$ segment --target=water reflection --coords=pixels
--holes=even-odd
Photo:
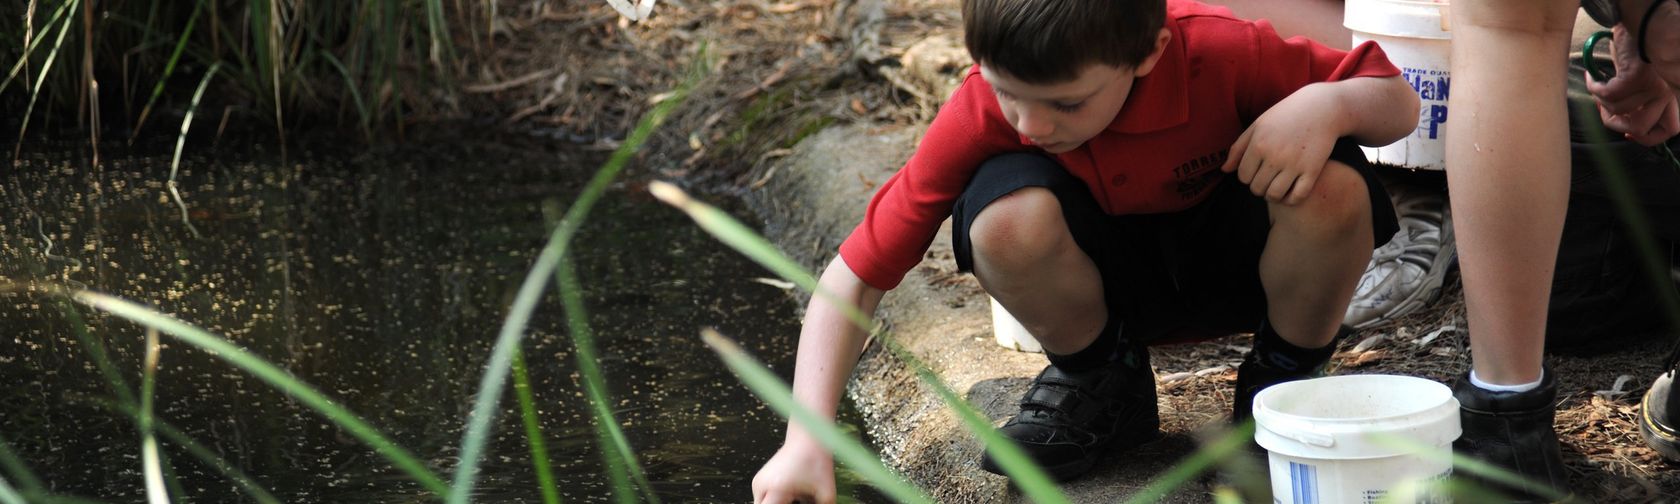
[[[454,141],[383,149],[351,157],[304,154],[305,162],[281,164],[260,153],[185,160],[179,182],[188,221],[203,237],[195,239],[167,190],[167,157],[119,158],[98,171],[58,155],[26,155],[0,182],[0,282],[41,279],[104,291],[158,308],[230,339],[305,379],[419,455],[447,478],[482,366],[512,295],[548,235],[542,203],[558,197],[567,205],[604,155],[567,153],[495,142]],[[698,329],[709,325],[733,337],[785,375],[790,369],[798,316],[787,292],[752,279],[768,274],[712,241],[680,215],[623,184],[602,200],[576,243],[577,265],[620,420],[661,496],[673,501],[746,501],[752,472],[781,442],[781,421],[747,392],[699,341]],[[130,419],[99,407],[116,397],[72,331],[84,317],[93,337],[104,342],[128,389],[137,391],[143,332],[134,325],[90,312],[64,313],[50,295],[11,291],[0,296],[0,381],[0,432],[54,492],[124,501],[143,496],[138,439]],[[345,432],[244,373],[166,337],[157,390],[158,415],[252,476],[284,501],[427,501],[423,490]],[[568,501],[605,500],[608,490],[558,303],[551,288],[529,328],[525,353],[556,476]],[[478,488],[482,501],[539,501],[515,400],[507,397]],[[209,501],[234,500],[239,490],[213,469],[167,441],[164,446],[186,497]]]

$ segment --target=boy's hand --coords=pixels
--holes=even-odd
[[[1334,97],[1327,94],[1320,83],[1302,88],[1276,104],[1260,116],[1235,142],[1221,170],[1228,173],[1235,172],[1241,182],[1249,186],[1253,194],[1264,197],[1269,201],[1292,205],[1300,203],[1309,195],[1337,140],[1348,129],[1337,121]]]
[[[794,443],[787,443],[761,469],[753,479],[752,486],[755,504],[789,504],[797,502],[807,504],[834,504],[836,500],[836,485],[832,457],[819,446]]]

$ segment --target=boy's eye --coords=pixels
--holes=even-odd
[[[1075,112],[1083,106],[1084,102],[1079,102],[1070,104],[1058,103],[1053,104],[1054,108],[1062,112]]]

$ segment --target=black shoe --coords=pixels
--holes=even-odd
[[[1149,365],[1147,352],[1140,348],[1132,351],[1130,358],[1122,358],[1096,369],[1070,373],[1050,364],[1041,372],[1021,401],[1021,411],[999,430],[1014,441],[1055,479],[1065,481],[1083,475],[1107,452],[1131,448],[1157,438],[1160,434],[1154,375]],[[988,453],[981,462],[982,469],[997,474],[1004,473]]]
[[[1680,412],[1680,397],[1672,392],[1676,371],[1671,370],[1658,377],[1644,396],[1640,406],[1639,425],[1642,436],[1647,444],[1670,461],[1680,462],[1680,424],[1674,415]]]
[[[1238,368],[1236,389],[1233,400],[1232,423],[1236,425],[1252,418],[1253,399],[1260,391],[1275,384],[1325,376],[1324,369],[1328,361],[1316,363],[1297,363],[1291,362],[1275,363],[1254,351],[1250,351],[1245,356]],[[1290,366],[1299,370],[1289,370]]]
[[[1467,478],[1486,488],[1515,496],[1518,502],[1550,502],[1549,496],[1558,496],[1567,493],[1567,477],[1554,427],[1557,390],[1555,375],[1550,369],[1545,369],[1540,387],[1526,392],[1494,392],[1474,386],[1466,376],[1457,381],[1452,389],[1461,406],[1462,436],[1454,442],[1453,449],[1458,454],[1485,462],[1511,472],[1525,480],[1521,485],[1509,485],[1466,474]]]
[[[1253,439],[1252,411],[1254,398],[1262,390],[1276,384],[1324,376],[1328,357],[1322,362],[1273,361],[1286,357],[1270,352],[1251,351],[1247,353],[1239,366],[1231,416],[1233,428],[1245,430],[1248,439],[1242,450],[1233,455],[1233,460],[1225,461],[1223,470],[1219,473],[1220,484],[1236,491],[1244,502],[1272,502],[1267,451]]]

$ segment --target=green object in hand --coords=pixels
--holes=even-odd
[[[1599,66],[1594,55],[1594,49],[1601,41],[1614,39],[1611,31],[1598,31],[1587,38],[1584,43],[1582,57],[1585,68],[1593,80],[1602,82],[1615,77],[1615,67],[1605,68]]]

